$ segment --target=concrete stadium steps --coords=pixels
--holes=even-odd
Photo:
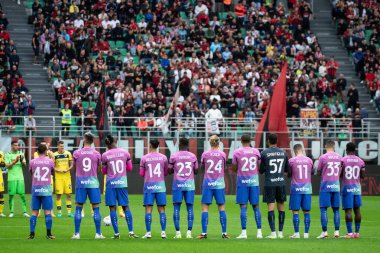
[[[33,34],[33,26],[28,24],[27,23],[28,15],[24,4],[18,5],[16,0],[2,0],[1,3],[9,21],[8,30],[11,34],[11,38],[15,41],[16,47],[21,60],[20,67],[20,71],[25,80],[25,83],[29,91],[36,103],[36,107],[35,116],[59,116],[59,111],[58,104],[55,98],[54,92],[52,88],[52,84],[48,82],[46,69],[45,71],[42,65],[33,65],[34,54],[31,45],[31,41]],[[47,120],[37,119],[37,126],[46,125]],[[41,57],[38,62],[42,63]]]
[[[340,39],[337,35],[335,24],[332,23],[331,16],[331,6],[329,0],[319,0],[314,2],[314,11],[315,19],[311,23],[311,29],[316,35],[321,46],[322,51],[327,57],[334,56],[339,63],[340,66],[337,74],[343,73],[349,85],[350,83],[354,83],[359,93],[359,103],[367,109],[370,118],[377,118],[378,115],[376,110],[370,102],[370,95],[368,89],[360,83],[360,78],[355,73],[352,59],[348,55],[346,50],[342,44]]]

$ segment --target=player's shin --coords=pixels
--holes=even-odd
[[[334,206],[333,210],[334,216],[334,221],[335,231],[339,231],[340,227],[340,217],[339,208],[335,208]]]
[[[75,227],[75,234],[79,234],[80,230],[80,226],[82,218],[82,213],[83,207],[81,206],[76,206],[76,210],[74,219]]]
[[[208,212],[202,212],[201,222],[202,224],[202,234],[207,234],[208,218]]]
[[[308,212],[306,213],[304,213],[304,217],[305,233],[308,234],[309,232],[310,224],[311,222],[310,213]]]
[[[242,230],[245,234],[246,229],[247,217],[247,207],[241,205],[240,208],[240,217]]]
[[[46,226],[47,236],[51,236],[52,222],[52,215],[50,214],[45,214],[45,222]]]
[[[95,225],[96,229],[96,233],[99,234],[101,234],[101,217],[99,207],[95,207],[93,208],[94,214],[93,218]]]
[[[261,230],[262,224],[261,220],[262,220],[261,216],[261,212],[259,207],[254,207],[253,211],[254,210],[255,219],[258,231],[259,230]]]
[[[167,221],[166,214],[165,212],[161,212],[160,215],[160,223],[162,232],[164,232],[166,229],[166,223]]]
[[[220,221],[222,229],[222,233],[225,234],[227,233],[227,217],[225,211],[223,210],[224,211],[219,211]]]
[[[62,201],[60,197],[60,195],[57,195],[56,203],[58,214],[61,214],[62,212]]]
[[[127,208],[124,213],[125,213],[125,219],[127,223],[129,232],[132,233],[133,233],[133,217],[131,212],[129,208]]]
[[[145,216],[145,220],[146,230],[148,233],[151,232],[151,226],[152,218],[152,214],[150,213],[146,213]]]
[[[325,207],[321,207],[320,210],[321,214],[320,212],[320,216],[322,229],[323,232],[327,232],[328,218],[327,213],[327,209]]]
[[[293,224],[295,233],[299,233],[299,214],[298,212],[294,212],[293,215]]]
[[[361,215],[360,208],[356,208],[354,209],[355,215],[355,233],[358,234],[359,234],[361,223]]]
[[[71,197],[69,194],[66,199],[66,205],[67,211],[70,215],[72,207]]]
[[[9,203],[10,213],[14,213],[14,197],[16,196],[12,195],[9,195]]]
[[[20,194],[21,204],[23,213],[25,214],[27,210],[25,196],[25,194]]]
[[[191,231],[193,227],[194,216],[193,205],[191,204],[187,204],[187,209],[188,217],[187,215],[188,223],[188,231]]]
[[[272,233],[275,233],[276,229],[275,231],[275,218],[274,211],[269,211],[268,214],[268,222]]]
[[[118,221],[118,219],[117,214],[115,210],[110,210],[110,213],[111,223],[114,230],[114,234],[119,234]]]
[[[30,235],[33,235],[34,237],[35,231],[37,220],[37,216],[33,214],[32,216],[31,214],[30,221]]]
[[[3,194],[0,194],[1,195],[0,198],[0,214],[4,213],[3,212],[4,206],[4,199]]]
[[[283,211],[279,211],[279,232],[282,232],[283,230],[285,219],[285,212]]]
[[[174,206],[173,219],[176,231],[180,231],[180,211],[181,205],[177,203],[174,203]]]

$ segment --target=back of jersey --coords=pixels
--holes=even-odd
[[[99,188],[99,182],[97,176],[98,168],[101,163],[101,154],[94,149],[90,148],[82,148],[74,152],[73,157],[75,162],[76,174],[76,188]]]
[[[269,148],[265,150],[261,153],[261,158],[260,173],[265,173],[265,177],[264,186],[285,186],[285,178],[284,173],[288,171],[288,159],[287,155],[284,150],[276,147],[272,147],[274,148]]]

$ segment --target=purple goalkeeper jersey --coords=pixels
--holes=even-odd
[[[83,148],[77,150],[73,153],[73,157],[76,170],[76,188],[99,188],[99,183],[97,175],[99,166],[101,163],[101,156],[99,152],[92,148]]]
[[[290,166],[289,172],[291,175],[292,180],[291,181],[291,186],[290,193],[293,194],[312,194],[311,175],[312,175],[313,165],[313,161],[309,158],[305,156],[298,156],[291,158],[289,161],[289,168]]]
[[[128,187],[127,178],[127,167],[130,166],[131,159],[128,151],[120,148],[114,148],[116,149],[111,149],[102,154],[102,162],[106,167],[106,173],[107,177],[106,182],[106,187],[113,188],[124,188]]]
[[[340,180],[341,168],[341,164],[342,156],[334,152],[327,152],[326,154],[322,155],[319,159],[318,166],[317,170],[321,173],[322,178],[321,179],[320,192],[339,192],[340,190]]]
[[[193,153],[186,151],[179,151],[171,156],[169,160],[169,168],[174,168],[173,188],[171,189],[175,190],[186,191],[195,190],[194,177],[194,171],[198,169],[198,164],[197,157]]]
[[[361,195],[361,191],[360,174],[361,171],[365,171],[365,164],[363,160],[358,157],[354,155],[348,155],[343,158],[342,159],[342,194],[351,193],[355,195]]]
[[[232,164],[237,165],[237,186],[240,187],[259,186],[258,170],[259,166],[259,161],[261,157],[260,153],[257,149],[250,147],[243,147],[234,151],[232,160]]]
[[[31,160],[30,164],[29,165],[29,171],[32,172],[32,196],[51,196],[52,194],[51,177],[51,172],[55,169],[53,160],[50,159],[46,157],[38,157],[38,158]]]
[[[165,183],[164,178],[168,173],[168,161],[166,156],[160,153],[150,153],[143,156],[140,161],[140,175],[144,175],[144,193],[149,193],[166,192],[166,187]]]
[[[224,172],[226,164],[226,157],[225,153],[219,150],[212,149],[204,152],[201,157],[201,164],[204,164],[205,172],[203,182],[203,189],[225,189]]]

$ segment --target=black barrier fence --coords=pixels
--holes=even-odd
[[[380,166],[372,165],[366,166],[366,178],[362,182],[362,195],[380,196]],[[128,173],[128,190],[129,194],[143,194],[143,178],[139,174],[139,164],[134,164],[132,172]],[[236,194],[236,174],[230,170],[226,170],[225,175],[226,194],[231,195]],[[202,186],[203,175],[203,171],[197,175],[195,175],[196,194],[201,194]],[[31,183],[32,179],[30,174],[25,168],[24,175],[26,190],[27,193],[30,193],[31,189]],[[318,176],[313,176],[312,178],[313,194],[315,195],[319,193],[320,177]],[[167,193],[171,195],[172,189],[172,184],[173,176],[169,174],[166,178],[166,183]],[[104,176],[101,174],[98,175],[102,191],[104,188]],[[75,193],[75,172],[71,172],[72,179],[73,193]],[[4,180],[5,190],[7,193],[7,174],[4,174]],[[287,179],[286,186],[287,184],[287,191],[289,194],[290,184],[290,179]],[[259,176],[261,189],[262,188],[264,176]]]

